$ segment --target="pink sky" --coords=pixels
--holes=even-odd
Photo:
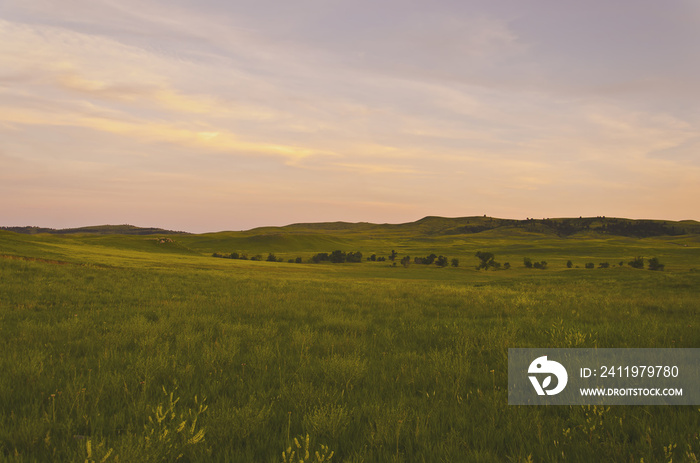
[[[258,226],[327,221],[407,222],[429,215],[455,216],[484,215],[510,218],[606,215],[635,218],[700,219],[695,199],[700,197],[700,59],[700,7],[693,1],[498,2],[336,1],[302,0],[298,2],[132,1],[68,0],[64,2],[5,0],[0,11],[0,226],[33,225],[59,228],[110,223],[160,227],[197,232],[246,229]]]

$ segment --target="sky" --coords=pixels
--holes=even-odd
[[[3,0],[0,4],[0,226],[32,225],[57,228],[126,223],[199,233],[295,223],[332,221],[402,223],[430,215],[453,217],[487,215],[501,218],[604,216],[700,221],[700,28],[700,3],[695,0],[592,0],[588,1],[518,0],[352,0],[238,1],[210,0]]]

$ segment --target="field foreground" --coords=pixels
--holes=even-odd
[[[697,461],[700,457],[700,411],[699,407],[595,406],[524,407],[507,405],[507,348],[512,347],[700,347],[700,236],[693,234],[640,238],[587,233],[563,237],[533,230],[488,230],[467,234],[402,234],[400,230],[300,229],[196,235],[24,235],[0,230],[0,460],[7,461],[180,461],[280,462],[291,445],[296,462],[308,444],[311,462],[331,454],[334,462],[439,461]],[[434,254],[460,259],[458,267],[367,261],[369,255],[388,256],[393,248],[399,259]],[[360,263],[308,263],[315,254],[337,250],[364,254]],[[511,269],[477,271],[476,251],[490,251]],[[632,269],[627,263],[636,257],[658,257],[665,270]],[[280,257],[283,263],[211,257],[233,253]],[[523,257],[548,263],[544,270],[524,268]]]

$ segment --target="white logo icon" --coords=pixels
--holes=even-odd
[[[566,370],[563,365],[555,361],[551,361],[547,360],[547,356],[543,356],[534,360],[530,365],[528,369],[528,373],[545,373],[550,376],[545,377],[541,385],[536,376],[528,376],[538,395],[555,395],[561,392],[565,387],[568,381],[568,375]],[[546,388],[550,385],[552,378],[551,374],[557,377],[557,383],[555,388],[550,390]]]

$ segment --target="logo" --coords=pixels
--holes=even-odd
[[[538,395],[555,395],[561,392],[565,387],[568,381],[568,375],[566,370],[563,365],[555,361],[547,360],[547,356],[543,356],[534,360],[530,365],[528,369],[528,374],[547,374],[541,385],[536,376],[528,376],[531,382]],[[550,385],[552,381],[552,375],[556,376],[557,380],[556,386],[552,389],[547,389]]]

